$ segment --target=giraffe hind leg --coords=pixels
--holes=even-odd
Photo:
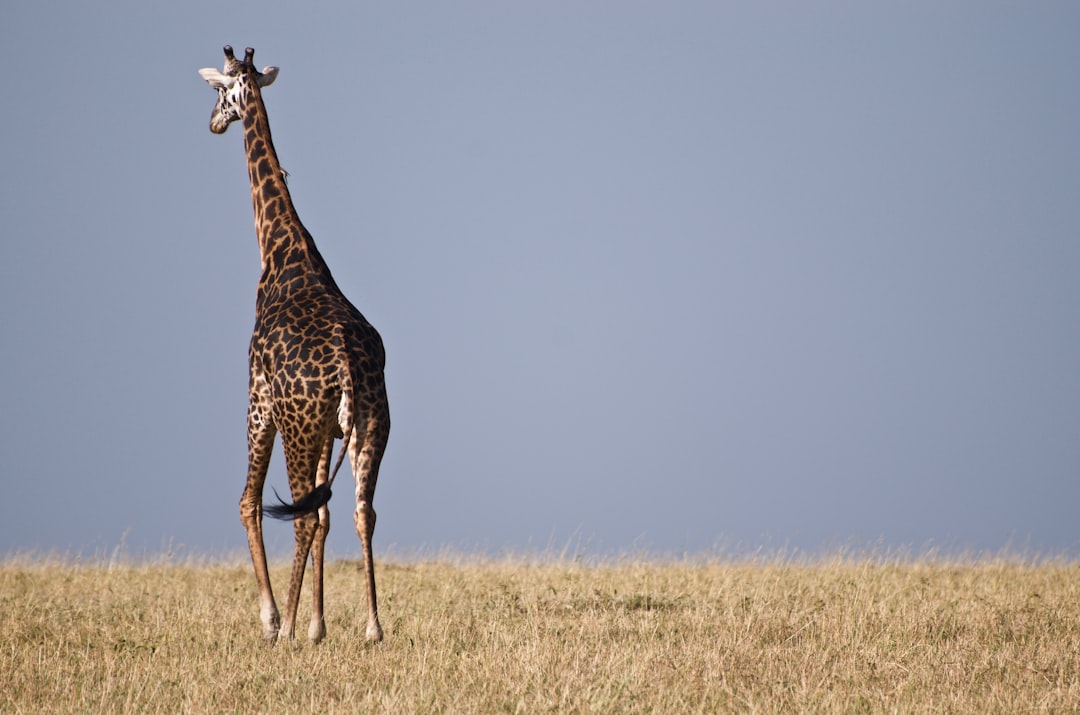
[[[240,515],[246,534],[259,592],[260,616],[266,641],[273,642],[277,638],[280,626],[280,618],[271,587],[262,529],[262,493],[275,435],[275,431],[268,420],[261,419],[257,407],[253,406],[249,415],[248,451],[249,457],[248,475],[244,491],[240,501]]]
[[[350,455],[356,480],[356,507],[354,515],[356,530],[361,542],[363,552],[369,611],[366,636],[369,641],[376,642],[383,640],[383,632],[379,623],[372,541],[376,519],[376,514],[372,504],[379,468],[389,432],[389,419],[384,410],[379,414],[369,416],[365,422],[357,426],[357,432],[350,444]],[[364,434],[358,434],[362,425]]]
[[[376,513],[369,501],[357,504],[355,515],[357,532],[361,539],[364,558],[364,564],[367,586],[369,609],[369,615],[365,635],[369,641],[378,642],[382,640],[383,634],[378,616],[376,589],[373,558],[372,539],[376,518]]]

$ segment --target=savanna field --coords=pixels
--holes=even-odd
[[[366,644],[362,576],[355,561],[335,561],[326,568],[327,639],[317,647],[305,640],[311,593],[305,587],[295,643],[263,644],[252,571],[245,560],[144,564],[15,556],[0,562],[0,713],[96,712],[151,713],[203,712],[548,713],[868,712],[1080,713],[1080,565],[1074,561],[996,557],[974,559],[858,557],[655,560],[629,557],[589,563],[570,558],[510,557],[494,559],[441,555],[430,560],[377,558],[381,618],[386,636],[381,645]],[[271,571],[280,605],[288,568],[283,563]]]

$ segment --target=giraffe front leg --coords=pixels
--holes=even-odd
[[[308,637],[312,642],[317,643],[321,642],[325,636],[326,632],[323,608],[324,599],[323,592],[323,574],[325,543],[330,524],[329,509],[324,504],[319,510],[317,524],[311,552],[313,575],[312,589],[313,593],[313,601],[311,619],[308,631]]]
[[[318,521],[317,517],[311,513],[294,518],[295,549],[289,589],[285,610],[278,637],[291,640],[294,636],[295,624],[299,601],[307,560],[309,556]]]
[[[294,429],[294,433],[305,437],[286,437],[283,441],[291,495],[294,504],[313,492],[319,471],[319,465],[326,448],[326,437],[317,437],[312,433],[316,431],[314,426],[301,422],[301,427]],[[288,594],[279,637],[293,638],[296,618],[305,570],[319,522],[318,516],[314,513],[302,513],[293,518],[295,549]],[[283,433],[288,436],[288,429],[283,428]]]
[[[312,568],[312,592],[313,598],[311,618],[307,637],[316,644],[322,641],[326,634],[323,606],[324,602],[323,590],[325,542],[330,528],[330,517],[328,505],[323,505],[318,511],[318,521],[311,550]],[[327,441],[321,457],[316,477],[316,488],[328,481],[330,464],[333,454],[333,440],[331,436]]]

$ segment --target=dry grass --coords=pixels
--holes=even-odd
[[[627,559],[595,566],[560,560],[442,558],[429,562],[380,562],[381,615],[387,638],[380,646],[365,645],[361,577],[354,562],[336,562],[327,569],[327,640],[317,647],[303,640],[270,648],[261,643],[253,576],[248,565],[81,566],[55,559],[11,559],[0,565],[0,712],[461,712],[465,713],[612,712],[1076,712],[1080,701],[1080,564],[999,559],[962,562],[839,558],[813,561],[772,560],[669,563]],[[279,591],[288,579],[283,568],[273,570]],[[306,632],[303,608],[297,631]]]

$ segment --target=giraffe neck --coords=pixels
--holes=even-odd
[[[318,251],[310,235],[302,224],[294,207],[272,140],[267,114],[258,85],[252,81],[251,92],[243,117],[245,145],[257,236],[263,273],[260,282],[260,294],[265,293],[271,284],[296,285],[298,277],[304,277],[304,284],[312,279],[333,282],[328,268]]]

